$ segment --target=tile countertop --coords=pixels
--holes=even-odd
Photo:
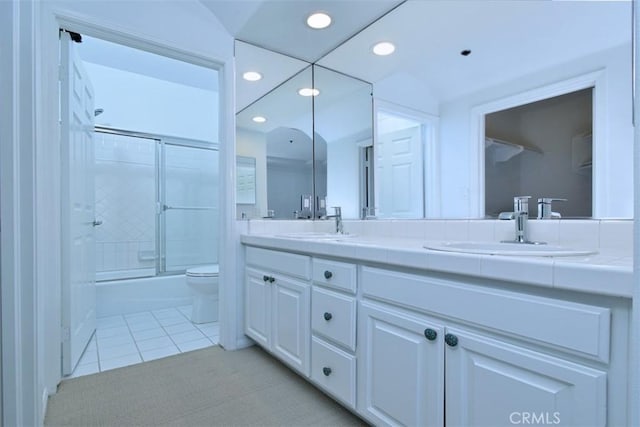
[[[615,251],[602,251],[594,255],[580,256],[546,257],[485,255],[436,251],[422,248],[428,241],[417,239],[402,238],[357,236],[334,240],[289,238],[272,234],[243,234],[240,239],[242,243],[261,247],[307,253],[311,255],[339,257],[352,260],[382,263],[390,265],[452,273],[523,283],[531,285],[577,291],[620,297],[631,298],[633,285],[632,262],[632,254]]]

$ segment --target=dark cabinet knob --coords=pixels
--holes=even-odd
[[[325,312],[324,314],[324,318],[327,322],[328,321],[332,319],[332,314],[328,312]]]
[[[332,369],[329,367],[323,367],[322,371],[325,376],[329,376],[332,372]]]
[[[331,271],[326,270],[325,269],[324,274],[325,279],[330,279],[333,275]]]
[[[458,343],[458,339],[455,335],[451,334],[446,334],[445,336],[445,340],[446,344],[452,347],[455,347]]]
[[[263,281],[267,282],[269,280],[269,276],[265,275],[263,277]]]
[[[424,330],[424,334],[427,339],[431,341],[435,340],[437,337],[437,332],[434,330],[430,328],[428,328]]]
[[[269,280],[270,283],[273,283],[276,279],[272,276],[270,276],[268,280]]]

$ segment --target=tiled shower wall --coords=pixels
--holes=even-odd
[[[99,279],[107,279],[146,276],[155,274],[156,256],[156,186],[155,153],[157,141],[149,139],[118,135],[96,133],[95,168],[96,219],[103,221],[101,226],[96,227],[96,267]],[[166,204],[178,208],[197,208],[193,209],[173,209],[165,211],[166,229],[166,257],[167,271],[183,270],[191,266],[217,262],[218,192],[218,160],[216,151],[165,145],[166,183]]]

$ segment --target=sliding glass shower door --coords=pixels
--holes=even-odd
[[[163,141],[160,196],[161,202],[160,225],[160,234],[161,272],[179,272],[193,266],[216,263],[218,258],[217,249],[219,213],[218,208],[218,151],[203,145],[188,145],[184,142]]]
[[[219,206],[218,151],[216,145],[204,142],[97,127],[95,140],[96,198],[96,276],[98,281],[114,280],[180,273],[190,267],[217,263]]]

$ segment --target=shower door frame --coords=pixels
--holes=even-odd
[[[167,205],[166,192],[166,153],[165,146],[167,145],[215,151],[219,152],[219,144],[185,138],[164,136],[165,139],[161,139],[156,151],[158,163],[156,169],[157,176],[156,183],[157,190],[156,203],[156,276],[161,276],[182,274],[186,273],[186,269],[167,271],[167,243],[166,232],[167,228],[166,219],[166,212],[169,210],[178,210],[182,211],[187,210],[209,210],[213,211],[220,208],[212,207],[180,206],[171,206]]]
[[[219,152],[219,143],[198,140],[129,130],[99,125],[94,125],[94,132],[138,138],[148,139],[154,143],[155,158],[154,165],[154,173],[155,213],[154,217],[155,225],[155,274],[151,276],[146,274],[107,280],[123,280],[148,277],[156,277],[184,274],[186,270],[178,270],[166,271],[166,211],[173,209],[204,210],[208,208],[188,207],[171,207],[166,205],[166,187],[165,146],[170,145],[215,151]],[[211,210],[219,209],[212,206]]]

